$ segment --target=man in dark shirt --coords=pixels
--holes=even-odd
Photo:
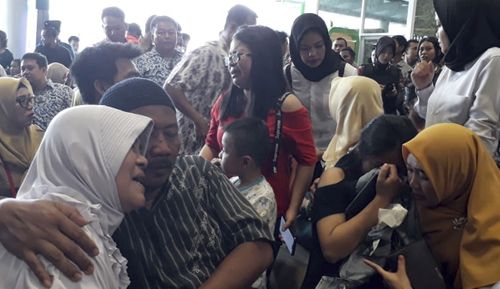
[[[169,288],[248,288],[271,263],[273,258],[272,235],[266,223],[259,217],[250,204],[225,177],[221,170],[198,156],[178,156],[180,144],[174,106],[162,88],[148,79],[132,78],[123,81],[108,89],[100,103],[105,105],[147,116],[154,120],[154,126],[147,153],[149,162],[143,182],[146,188],[146,208],[128,215],[113,236],[124,256],[129,259],[128,270],[132,283],[129,288],[154,289]],[[51,228],[54,222],[64,221],[64,215],[41,204],[43,200],[31,204],[6,200],[19,209],[9,213],[9,204],[0,201],[0,239],[8,250],[15,250],[24,246],[19,243],[30,244],[13,254],[28,257],[23,259],[30,265],[29,252],[32,248],[44,256],[53,264],[77,280],[81,277],[81,272],[72,275],[71,265],[62,260],[54,260],[52,253],[36,247],[38,235],[23,229],[23,236],[30,235],[29,241],[9,243],[8,236],[13,222],[2,217],[28,214],[23,220],[31,219],[38,224],[33,227]],[[72,244],[63,244],[54,239],[40,246],[49,249],[66,251]],[[51,221],[44,217],[36,218],[40,210],[28,210],[31,205],[46,207],[44,216],[61,215]],[[72,240],[79,243],[89,241],[81,237],[62,237],[63,242]],[[42,266],[33,271],[45,280],[49,278]],[[52,232],[41,238],[47,238],[68,233]],[[76,252],[64,252],[66,256],[75,256]],[[87,274],[93,270],[84,262],[86,269]],[[69,257],[78,265],[82,262]],[[70,236],[76,236],[77,229]]]
[[[47,59],[49,64],[55,62],[61,63],[68,68],[71,66],[72,61],[70,52],[65,48],[60,45],[57,41],[58,33],[56,29],[52,27],[45,27],[42,31],[42,44],[36,47],[35,52],[41,53],[41,54],[45,55]]]

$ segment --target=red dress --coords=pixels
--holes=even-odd
[[[273,188],[277,202],[278,216],[284,215],[289,206],[291,198],[290,181],[291,174],[290,161],[291,155],[300,165],[313,166],[316,162],[316,152],[312,132],[311,122],[306,108],[304,107],[294,112],[282,112],[282,131],[278,155],[277,166],[277,172],[275,175],[272,170],[272,152],[270,152],[268,157],[264,162],[262,166],[262,173]],[[220,106],[223,96],[219,96],[211,110],[211,120],[210,127],[205,142],[217,155],[222,150],[222,138],[225,126],[231,123],[241,117],[230,117],[220,123],[219,119],[220,111]],[[275,112],[273,108],[268,114],[266,122],[270,135],[271,144],[274,138],[276,121]]]

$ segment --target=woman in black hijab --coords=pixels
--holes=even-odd
[[[412,74],[412,79],[417,90],[418,100],[415,106],[415,110],[425,121],[425,127],[444,122],[461,124],[472,130],[481,137],[490,152],[498,162],[500,156],[498,149],[500,130],[500,83],[497,78],[500,73],[500,11],[500,1],[488,0],[434,0],[438,26],[438,37],[444,57],[444,66],[435,86],[432,82],[434,74],[434,63],[423,61],[416,66]]]
[[[404,95],[403,92],[403,80],[401,72],[399,68],[390,64],[390,60],[394,57],[396,46],[395,42],[391,37],[383,36],[377,42],[375,50],[375,60],[373,64],[364,64],[359,67],[359,74],[373,79],[381,85],[384,112],[390,114],[396,114],[398,110],[402,113],[404,112],[402,107]]]
[[[292,62],[291,66],[285,68],[288,80],[290,83],[294,92],[303,103],[310,113],[313,129],[313,134],[318,156],[320,157],[328,145],[335,132],[336,125],[330,114],[328,107],[331,82],[336,76],[346,76],[357,75],[356,69],[350,65],[345,63],[340,56],[331,49],[332,45],[326,24],[317,14],[307,13],[298,17],[293,24],[290,36],[290,53]]]

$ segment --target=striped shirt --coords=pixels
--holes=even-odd
[[[221,170],[198,156],[187,156],[178,158],[174,169],[160,196],[150,210],[142,209],[128,214],[115,234],[114,238],[123,254],[128,260],[128,272],[132,283],[129,288],[153,289],[166,288],[197,288],[207,280],[227,255],[238,245],[248,241],[260,240],[271,241],[272,237],[271,231],[256,213],[248,202],[237,190],[224,175]]]

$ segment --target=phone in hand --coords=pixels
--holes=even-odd
[[[295,237],[289,228],[285,230],[281,230],[286,222],[283,216],[282,216],[280,220],[280,232],[283,240],[288,250],[292,256],[294,255],[295,251],[296,243],[296,239]]]

